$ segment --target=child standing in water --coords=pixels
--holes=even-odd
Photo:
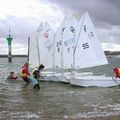
[[[28,69],[30,64],[27,62],[23,65],[25,66],[22,66],[22,68],[20,72],[20,74],[22,78],[26,83],[25,86],[29,84],[30,84],[30,79],[31,81],[30,76],[30,74]]]
[[[39,83],[37,79],[40,77],[39,72],[38,70],[34,70],[32,74],[32,78],[31,81],[34,89],[40,89],[40,87]]]
[[[40,77],[43,79],[44,79],[41,75],[41,70],[42,72],[44,68],[45,68],[43,64],[39,65],[38,69]]]
[[[34,89],[40,89],[40,86],[38,80],[40,77],[40,72],[44,69],[44,65],[41,64],[38,68],[38,69],[33,70],[32,74],[32,78],[31,81]]]

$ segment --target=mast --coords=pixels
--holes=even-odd
[[[28,50],[27,61],[29,61],[29,56],[30,44],[30,37],[28,37]]]
[[[73,66],[72,75],[75,76],[75,66],[76,68],[75,63],[76,65],[75,58],[75,53],[78,42],[81,32],[84,21],[85,17],[85,14],[84,14],[81,26],[80,25],[80,30],[78,34],[78,38],[76,39],[76,31],[74,31],[74,45],[73,58]],[[76,40],[76,44],[75,45],[75,40]]]
[[[38,57],[38,61],[40,66],[40,52],[39,49],[40,51],[39,46],[38,36],[37,39],[37,45]]]
[[[54,41],[53,46],[53,72],[54,72],[55,68],[55,33],[54,35],[54,39],[53,43]],[[54,73],[53,73],[53,74],[54,74]]]
[[[61,52],[61,68],[62,78],[63,76],[63,72],[64,74],[63,67],[63,33],[65,29],[65,28],[62,29],[61,38],[61,42],[62,46],[60,47],[62,47]]]
[[[75,69],[75,58],[74,49],[73,52],[73,69]],[[76,31],[74,31],[73,35],[74,33],[74,41],[73,46],[75,50],[75,41],[76,35]]]

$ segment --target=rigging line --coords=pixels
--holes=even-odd
[[[53,47],[53,69],[55,69],[55,37],[56,37],[54,33]]]
[[[39,49],[40,51],[39,47],[38,36],[37,38],[37,44],[38,56],[39,66],[40,64],[40,52]]]
[[[75,68],[75,54],[74,54],[75,42],[76,34],[76,30],[74,33],[74,37],[73,50],[73,68]]]
[[[118,86],[120,85],[114,77],[112,77],[112,80],[114,80]]]
[[[29,62],[29,57],[30,45],[30,37],[28,37],[28,58],[27,58]]]
[[[62,46],[61,57],[61,66],[62,78],[64,73],[63,74],[64,70],[63,72],[63,63],[64,65],[63,60],[63,32],[65,31],[62,30],[61,36],[62,40],[61,38],[62,43],[61,41],[62,45],[61,48]]]

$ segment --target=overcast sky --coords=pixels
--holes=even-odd
[[[30,36],[37,29],[41,22],[47,20],[48,22],[54,30],[56,30],[66,15],[71,15],[71,14],[75,15],[78,20],[79,20],[82,15],[87,10],[94,24],[96,31],[101,42],[104,50],[114,50],[116,51],[120,50],[120,0],[2,0],[0,3],[0,54],[6,54],[8,53],[7,48],[7,42],[6,38],[9,33],[9,29],[10,29],[14,39],[13,38],[12,45],[12,50],[13,54],[27,54],[27,42],[28,36]]]

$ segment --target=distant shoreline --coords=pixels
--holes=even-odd
[[[120,51],[104,51],[104,52],[106,56],[113,55],[120,55]],[[28,57],[28,55],[12,55],[12,57]],[[5,54],[6,55],[0,55],[0,58],[5,58],[9,56]]]
[[[12,55],[12,57],[29,57],[26,55]],[[0,55],[0,58],[7,58],[9,56],[7,55]]]

